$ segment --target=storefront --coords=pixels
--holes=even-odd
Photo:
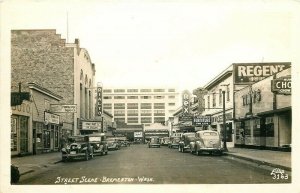
[[[31,112],[32,106],[31,108],[32,103],[28,101],[24,101],[21,105],[13,106],[11,108],[12,113],[11,118],[11,152],[12,156],[17,155],[24,155],[32,153],[31,139],[32,133],[32,128],[31,124],[32,120]]]
[[[235,106],[236,118],[235,126],[236,130],[235,139],[235,145],[238,147],[249,147],[265,149],[289,149],[291,142],[292,116],[291,99],[291,87],[289,86],[289,92],[286,88],[282,94],[273,89],[273,83],[284,77],[290,81],[291,70],[290,68],[289,68],[254,84],[248,86],[236,93],[236,104]],[[282,85],[290,85],[290,82],[287,82]]]

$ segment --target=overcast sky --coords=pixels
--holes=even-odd
[[[54,29],[70,42],[74,42],[75,37],[80,39],[80,46],[87,49],[93,62],[96,66],[96,81],[103,83],[104,87],[113,86],[129,87],[138,86],[174,86],[180,89],[193,89],[203,86],[231,64],[238,62],[290,62],[292,57],[293,25],[293,1],[269,1],[265,0],[237,1],[208,1],[202,0],[162,1],[83,1],[76,0],[70,1],[53,1],[30,0],[25,3],[13,0],[5,4],[6,15],[8,19],[5,24],[9,29]],[[67,31],[67,17],[68,21],[68,34]]]

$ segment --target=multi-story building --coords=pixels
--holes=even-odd
[[[175,88],[104,88],[103,91],[103,109],[112,114],[115,122],[123,122],[129,125],[143,124],[147,126],[153,123],[164,123],[168,118],[172,116],[178,106],[179,93],[177,92]]]
[[[95,66],[92,62],[86,49],[80,47],[78,38],[74,43],[67,43],[62,39],[60,34],[56,34],[56,30],[48,29],[43,30],[11,30],[11,88],[12,92],[17,91],[20,82],[23,87],[30,83],[37,83],[42,87],[62,97],[58,104],[67,105],[76,105],[76,112],[55,112],[60,118],[61,136],[80,134],[80,129],[81,121],[86,120],[93,120],[95,117],[95,93],[94,89],[95,81]],[[47,125],[41,125],[42,130],[47,130]]]

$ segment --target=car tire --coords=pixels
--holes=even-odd
[[[106,156],[108,153],[108,151],[106,151],[105,154]]]
[[[196,153],[197,151],[197,156],[200,156],[202,154],[201,151],[202,150],[197,150]]]
[[[62,157],[62,162],[67,162],[67,158],[66,157]]]

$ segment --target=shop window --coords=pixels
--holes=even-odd
[[[44,130],[43,134],[44,148],[49,149],[50,147],[50,131]]]
[[[245,120],[245,129],[244,133],[245,131],[245,136],[248,136],[248,138],[251,134],[250,121],[251,120],[247,120],[246,122]]]
[[[266,137],[274,137],[274,126],[273,117],[266,117],[265,128],[266,126]]]
[[[28,152],[28,117],[21,116],[20,119],[20,150],[21,154],[23,152]]]
[[[254,120],[253,131],[253,136],[256,137],[260,137],[261,135],[261,126],[260,119],[256,119]]]
[[[58,148],[59,144],[59,130],[58,126],[55,126],[54,141],[55,139],[55,147]]]
[[[11,118],[11,151],[17,151],[17,119],[18,118],[15,117]]]

